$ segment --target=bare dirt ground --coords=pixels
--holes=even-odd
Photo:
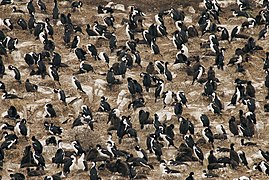
[[[32,51],[39,52],[43,51],[43,45],[27,31],[22,31],[16,24],[13,31],[3,30],[6,34],[12,37],[17,37],[19,41],[18,50],[11,53],[8,58],[4,58],[4,65],[14,64],[21,72],[23,83],[28,78],[39,86],[41,92],[33,93],[26,93],[24,83],[20,85],[16,82],[7,70],[8,75],[1,79],[6,85],[8,91],[14,89],[18,95],[24,98],[23,100],[1,100],[0,113],[4,113],[12,104],[27,120],[27,125],[30,129],[30,137],[34,135],[39,139],[45,140],[48,136],[43,126],[44,121],[52,122],[64,128],[64,133],[61,139],[68,144],[77,138],[85,149],[94,146],[98,143],[104,147],[107,139],[107,114],[97,112],[101,95],[105,95],[112,107],[117,107],[117,95],[122,89],[128,92],[126,79],[122,79],[122,84],[114,87],[112,92],[107,88],[105,76],[99,75],[108,70],[103,62],[96,61],[88,55],[87,62],[92,64],[97,74],[91,72],[77,76],[83,86],[88,88],[93,94],[84,95],[75,90],[71,84],[71,74],[78,70],[80,62],[76,59],[75,54],[65,47],[63,40],[63,25],[54,25],[55,30],[54,41],[56,45],[55,51],[61,54],[62,62],[70,66],[59,70],[61,87],[70,98],[80,97],[82,99],[65,106],[58,101],[57,95],[53,93],[53,88],[58,87],[48,76],[43,80],[38,76],[29,76],[30,71],[23,59],[24,54]],[[259,149],[268,149],[268,114],[264,112],[263,106],[266,102],[264,98],[266,94],[264,83],[265,74],[262,69],[263,65],[262,58],[268,50],[268,40],[261,40],[256,43],[263,47],[265,51],[258,51],[251,55],[251,60],[244,65],[246,74],[236,73],[235,67],[225,67],[224,72],[215,68],[216,76],[220,81],[217,91],[224,104],[228,104],[234,92],[234,80],[238,78],[252,81],[256,89],[256,114],[258,123],[264,123],[264,127],[259,133],[259,139],[256,134],[251,140],[257,143],[258,147],[240,147],[240,137],[233,137],[228,128],[228,120],[233,115],[238,119],[238,109],[246,109],[241,104],[232,109],[224,109],[222,116],[214,115],[206,109],[209,100],[201,96],[203,85],[197,84],[191,85],[192,77],[188,76],[181,70],[177,70],[172,67],[177,51],[173,45],[171,33],[177,30],[171,17],[165,17],[165,24],[169,33],[168,38],[158,38],[157,42],[163,57],[154,57],[151,53],[150,48],[145,45],[138,45],[137,49],[141,52],[142,62],[142,68],[136,66],[127,72],[126,77],[132,77],[142,84],[142,78],[138,76],[141,72],[145,72],[147,63],[154,60],[163,60],[169,62],[169,69],[177,75],[173,82],[165,82],[165,89],[174,91],[183,90],[189,101],[188,108],[184,108],[183,116],[190,119],[195,126],[195,140],[202,138],[202,126],[198,118],[200,113],[206,113],[211,121],[213,133],[215,125],[219,123],[223,124],[230,137],[224,141],[216,141],[214,146],[228,147],[234,141],[236,150],[241,150],[245,152],[251,168],[258,159],[252,158]],[[147,26],[154,22],[154,15],[161,9],[166,9],[172,7],[183,8],[187,20],[185,25],[197,25],[200,8],[196,0],[186,1],[150,1],[118,0],[114,3],[122,3],[126,6],[135,5],[141,8],[146,14],[144,25]],[[4,179],[8,179],[10,173],[19,172],[26,174],[26,169],[19,169],[20,161],[23,155],[24,146],[31,145],[31,141],[20,138],[17,147],[5,152],[4,166],[0,174]],[[96,8],[97,4],[106,4],[107,1],[96,1],[85,2],[80,12],[73,12],[71,18],[74,24],[80,25],[85,33],[86,24],[92,24],[96,20],[103,24],[102,18],[107,15],[97,15]],[[71,129],[72,123],[77,116],[82,103],[90,106],[97,121],[94,125],[94,131],[81,127]],[[190,56],[200,55],[202,64],[208,69],[214,62],[214,57],[204,55],[206,50],[200,49],[199,44],[208,40],[208,33],[202,37],[189,39],[187,46],[190,52]],[[215,171],[220,175],[220,179],[232,179],[243,175],[250,176],[256,180],[268,179],[268,177],[257,171],[248,170],[241,165],[235,171],[229,168],[223,172]],[[154,127],[144,130],[140,130],[138,115],[139,109],[135,111],[125,106],[120,115],[131,115],[134,128],[138,131],[141,148],[146,148],[145,140],[147,135],[154,131]],[[81,38],[80,47],[90,43],[95,44],[99,52],[104,51],[109,54],[111,60],[110,65],[116,61],[116,53],[110,54],[107,41],[88,37],[89,36],[78,33]],[[150,154],[149,162],[154,165],[154,170],[149,170],[145,168],[137,168],[138,172],[147,175],[148,179],[177,179],[173,177],[162,176],[159,170],[159,164],[154,155]],[[128,17],[128,12],[117,11],[114,15],[117,23],[115,32],[118,40],[118,46],[124,45],[127,38],[124,25],[120,25],[121,20]],[[47,176],[62,171],[52,164],[51,159],[58,147],[46,146],[43,154],[46,160],[45,172]],[[231,30],[231,28],[244,22],[245,18],[228,18],[231,14],[230,10],[233,5],[224,8],[220,16],[220,22]],[[196,179],[201,179],[202,170],[206,168],[206,161],[203,166],[197,162],[192,162],[189,167],[171,167],[181,171],[183,179],[193,170]],[[148,93],[144,92],[146,103],[145,109],[149,111],[152,117],[155,112],[161,111],[163,107],[162,100],[154,102],[154,91]],[[225,59],[225,65],[233,55],[236,48],[245,46],[246,40],[235,40],[231,44],[224,42],[219,45],[226,48]],[[10,18],[14,23],[21,15],[25,20],[29,18],[27,14],[23,15],[13,14],[11,10],[12,5],[0,6],[0,18]],[[59,117],[51,119],[43,117],[45,102],[52,103]],[[125,137],[122,144],[117,144],[118,149],[127,150],[135,154],[134,148],[136,144],[134,140]],[[175,145],[179,146],[183,141],[178,131],[179,125],[176,117],[172,115],[171,119],[166,120],[168,125],[175,124],[174,132],[176,132]],[[51,16],[53,5],[52,1],[44,1],[47,5],[49,14],[42,14],[38,9],[36,15],[38,20],[44,21],[45,17]],[[74,171],[65,179],[89,179],[88,172]],[[98,172],[102,179],[126,179],[106,170]],[[163,148],[163,159],[172,159],[176,154],[176,150],[172,148]],[[60,12],[66,14],[71,11],[69,2],[59,2]],[[243,32],[256,39],[262,27],[258,27]],[[13,3],[21,9],[26,11],[24,2]],[[208,153],[211,148],[206,144],[201,147],[204,153]],[[197,13],[193,14],[188,11],[189,5],[193,5]],[[0,124],[7,122],[14,125],[14,121],[2,118]],[[169,112],[173,113],[173,106],[164,108]],[[27,179],[42,179],[43,177],[27,177]],[[257,15],[260,6],[251,13]],[[116,136],[113,132],[113,141],[118,142]],[[61,123],[67,119],[67,124]],[[139,34],[137,38],[143,38]],[[129,95],[125,97],[130,99]]]

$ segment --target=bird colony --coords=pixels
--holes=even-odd
[[[187,180],[212,179],[257,180],[268,179],[269,173],[268,131],[269,93],[269,36],[269,0],[236,0],[230,1],[204,0],[185,6],[186,2],[178,1],[177,6],[163,7],[149,11],[143,4],[104,2],[49,0],[0,0],[0,99],[0,131],[2,135],[0,146],[0,174],[3,179],[21,180],[30,179],[58,180],[63,179],[88,179],[92,180],[107,179],[182,179]]]

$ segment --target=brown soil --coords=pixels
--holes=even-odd
[[[94,118],[97,122],[94,126],[94,131],[81,127],[71,129],[72,123],[80,110],[80,106],[72,103],[66,107],[58,101],[57,95],[52,92],[52,88],[59,87],[48,76],[43,80],[38,76],[29,76],[30,71],[24,63],[23,54],[33,51],[41,52],[44,46],[27,31],[23,31],[16,25],[14,31],[2,30],[8,35],[19,39],[19,50],[12,53],[8,59],[4,58],[5,65],[13,64],[22,72],[22,82],[29,78],[30,82],[38,84],[40,88],[46,89],[51,93],[25,93],[24,84],[18,85],[10,75],[6,75],[1,81],[5,83],[8,91],[15,89],[17,94],[23,97],[23,100],[1,100],[1,113],[5,112],[12,104],[27,120],[27,125],[30,129],[30,137],[34,135],[39,139],[45,140],[48,135],[43,126],[43,121],[49,121],[61,126],[65,130],[62,139],[65,143],[69,143],[76,139],[81,141],[82,145],[85,149],[94,146],[98,143],[104,147],[107,139],[107,114],[97,112],[101,96],[94,94],[92,98],[78,92],[72,87],[70,78],[73,72],[78,71],[79,63],[72,51],[63,44],[63,26],[55,26],[54,41],[56,45],[56,52],[61,53],[63,63],[69,64],[69,68],[63,68],[59,70],[61,85],[66,94],[72,97],[79,97],[94,111]],[[162,60],[169,62],[169,68],[177,75],[173,82],[165,82],[165,89],[175,91],[184,90],[189,102],[189,108],[184,108],[183,116],[190,119],[195,126],[195,140],[201,139],[202,125],[197,118],[200,112],[207,114],[211,121],[213,133],[217,124],[222,123],[228,133],[232,136],[228,129],[228,120],[232,114],[238,119],[238,110],[245,108],[240,104],[234,109],[225,110],[221,116],[214,115],[206,109],[209,100],[201,96],[203,85],[191,85],[192,77],[186,75],[183,70],[177,70],[172,67],[177,51],[171,42],[172,37],[171,33],[177,29],[170,17],[165,17],[165,22],[169,35],[169,39],[165,38],[156,39],[163,57],[158,57],[151,55],[150,48],[144,45],[138,45],[138,49],[141,53],[143,68],[135,67],[128,71],[126,77],[130,76],[142,83],[142,79],[139,76],[140,72],[144,72],[149,61]],[[217,78],[219,78],[221,83],[218,87],[217,92],[225,104],[229,103],[234,91],[233,80],[237,78],[252,80],[257,92],[256,97],[257,107],[256,114],[258,122],[262,122],[266,125],[260,132],[259,138],[256,136],[250,140],[258,143],[258,147],[240,147],[240,137],[232,137],[225,141],[216,141],[214,146],[228,147],[231,142],[236,143],[235,149],[245,151],[247,157],[251,158],[260,148],[266,150],[268,146],[268,132],[267,121],[268,114],[264,113],[263,108],[266,90],[263,84],[265,75],[262,69],[263,63],[261,59],[269,48],[266,40],[256,42],[265,49],[252,54],[250,62],[244,64],[246,74],[235,73],[235,67],[225,67],[225,72],[215,69]],[[124,1],[118,0],[114,3],[122,3],[127,6],[135,4],[147,14],[145,21],[146,26],[154,22],[154,14],[160,10],[172,7],[183,7],[185,14],[193,21],[185,23],[188,25],[197,23],[199,14],[191,14],[188,10],[188,5],[193,5],[196,11],[200,9],[196,0],[191,0],[187,2],[175,1],[138,1],[130,0]],[[99,75],[107,71],[107,67],[101,62],[93,60],[89,55],[86,61],[94,66],[96,74],[90,72],[77,76],[83,86],[89,86],[108,97],[108,101],[112,107],[116,107],[118,93],[122,90],[128,91],[126,78],[122,80],[122,85],[114,86],[112,93],[105,85],[103,89],[96,87],[95,80],[100,79],[106,81],[105,76]],[[5,151],[4,169],[0,173],[7,180],[11,171],[26,173],[26,169],[19,169],[20,161],[23,155],[23,149],[32,142],[21,137],[16,148]],[[85,33],[86,24],[91,24],[96,20],[103,24],[102,17],[96,13],[96,4],[106,4],[106,1],[85,2],[80,12],[72,13],[73,24],[81,25]],[[200,55],[202,64],[208,69],[214,62],[214,56],[205,56],[206,50],[198,48],[200,43],[208,40],[208,34],[200,37],[189,39],[188,46],[191,56]],[[232,179],[244,175],[260,180],[268,178],[258,171],[250,171],[240,165],[237,170],[228,169],[223,172],[215,171],[222,177],[218,179]],[[126,107],[120,115],[131,115],[134,128],[138,131],[141,148],[146,148],[145,139],[148,134],[155,131],[153,126],[146,130],[140,130],[138,119],[138,110],[134,111]],[[95,44],[99,52],[104,51],[108,53],[111,59],[110,65],[117,60],[115,53],[109,54],[108,43],[104,40],[90,38],[86,35],[78,34],[81,38],[80,48],[89,43]],[[162,176],[159,170],[159,164],[154,155],[150,154],[149,162],[154,165],[154,170],[151,171],[145,168],[137,168],[138,174],[145,174],[150,179],[175,179],[175,177]],[[146,109],[152,115],[163,108],[162,100],[154,102],[154,91],[148,93],[144,92],[144,97],[146,101]],[[201,179],[202,170],[206,168],[207,162],[203,166],[195,162],[188,167],[170,167],[181,171],[183,179],[193,170],[197,179]],[[51,164],[51,158],[55,153],[57,147],[45,147],[44,154],[46,161],[46,176],[62,171]],[[233,55],[236,48],[245,46],[246,40],[236,40],[230,44],[225,41],[219,45],[226,48],[225,59],[225,65]],[[219,20],[224,24],[233,27],[242,23],[246,19],[240,18],[229,18],[231,7],[226,7]],[[0,18],[10,17],[14,23],[21,16],[28,21],[28,15],[17,15],[11,13],[11,5],[0,6],[1,13]],[[51,102],[56,110],[58,117],[53,119],[42,118],[45,102]],[[135,140],[125,137],[121,145],[117,144],[118,149],[127,150],[134,154]],[[125,26],[119,25],[115,31],[118,41],[118,46],[124,45],[127,38],[125,34]],[[173,116],[166,124],[175,124],[174,132],[176,133],[175,144],[177,147],[183,142],[178,130],[177,117]],[[102,179],[126,179],[106,170],[98,172]],[[85,172],[75,171],[65,179],[88,179],[89,175]],[[163,159],[172,159],[176,154],[176,150],[172,148],[163,148]],[[65,13],[71,12],[69,3],[60,1],[60,12]],[[256,38],[262,27],[257,27],[243,32]],[[123,17],[128,18],[127,12],[118,12],[114,14],[118,25]],[[40,13],[37,9],[37,19],[44,20],[48,15]],[[211,148],[206,144],[201,147],[204,153],[208,153]],[[0,124],[6,122],[15,125],[12,120],[1,118]],[[18,2],[18,8],[25,10],[25,2]],[[48,13],[52,10],[52,1],[47,1]],[[249,166],[260,160],[252,159]],[[165,109],[173,112],[172,106]],[[114,142],[118,142],[114,132]],[[61,123],[69,118],[67,124]],[[257,14],[257,9],[251,14]],[[41,177],[28,179],[41,179]]]

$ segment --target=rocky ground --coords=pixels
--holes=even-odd
[[[49,136],[43,126],[44,121],[49,121],[64,128],[64,132],[61,138],[66,144],[78,139],[85,149],[92,147],[99,143],[104,147],[107,139],[107,113],[97,112],[102,94],[107,97],[111,107],[118,107],[117,100],[119,92],[126,91],[125,100],[131,101],[128,91],[126,78],[121,80],[123,84],[114,86],[111,92],[107,86],[105,76],[101,75],[108,70],[104,63],[87,56],[87,62],[93,66],[96,73],[91,72],[77,76],[87,94],[80,93],[73,88],[71,82],[71,75],[79,69],[79,62],[74,53],[63,44],[63,26],[58,23],[54,25],[55,31],[54,40],[56,47],[55,51],[61,54],[62,62],[70,66],[59,70],[61,86],[51,80],[49,76],[42,80],[39,76],[29,76],[30,71],[23,59],[24,54],[32,51],[39,52],[43,51],[43,45],[31,35],[29,31],[23,31],[17,24],[12,32],[3,27],[0,27],[6,35],[18,38],[18,50],[11,53],[3,60],[6,67],[10,64],[15,65],[21,72],[23,85],[18,85],[7,68],[7,74],[1,79],[6,85],[8,91],[14,90],[23,100],[1,100],[0,113],[4,114],[11,105],[15,106],[22,116],[27,119],[27,125],[30,130],[30,137],[34,135],[39,139],[44,140]],[[237,73],[235,67],[225,66],[223,72],[215,67],[216,76],[220,81],[217,91],[225,106],[222,116],[218,116],[208,111],[207,106],[210,100],[200,95],[203,91],[203,85],[197,83],[191,86],[192,77],[187,75],[182,69],[174,69],[173,64],[177,50],[172,43],[172,34],[176,29],[173,20],[169,17],[164,17],[168,33],[168,38],[163,37],[156,39],[163,57],[151,55],[150,48],[145,45],[138,45],[137,49],[141,52],[142,62],[142,68],[137,66],[127,71],[126,76],[137,80],[141,84],[143,79],[139,76],[140,72],[145,72],[148,62],[156,60],[163,60],[169,62],[169,68],[176,76],[172,82],[165,81],[165,89],[174,91],[183,90],[188,100],[188,108],[184,108],[183,116],[190,119],[195,126],[194,140],[202,138],[202,126],[199,119],[201,113],[208,115],[214,133],[216,124],[223,124],[229,135],[228,140],[215,142],[215,146],[228,147],[234,141],[236,150],[244,150],[251,166],[260,160],[254,158],[259,148],[268,150],[268,125],[268,114],[264,112],[263,107],[267,91],[264,86],[265,74],[262,69],[265,52],[269,50],[267,38],[256,43],[265,49],[261,51],[253,53],[249,62],[244,64],[245,74]],[[258,123],[262,125],[262,129],[251,140],[257,143],[258,147],[240,147],[240,137],[233,137],[228,128],[228,121],[232,114],[238,119],[238,111],[243,108],[246,113],[246,108],[241,104],[233,108],[227,108],[234,91],[233,81],[237,78],[252,81],[256,89],[256,114]],[[116,25],[115,33],[117,37],[119,47],[124,45],[127,38],[125,31],[125,25],[120,24],[123,17],[128,18],[128,5],[135,5],[141,8],[146,14],[143,26],[147,27],[154,22],[154,15],[161,9],[166,9],[172,6],[185,11],[185,25],[197,25],[199,13],[203,8],[197,1],[135,1],[130,0],[124,1],[119,0],[114,3],[122,3],[127,11],[117,10],[114,14]],[[143,93],[146,103],[145,110],[149,111],[151,116],[157,113],[161,116],[162,121],[166,121],[168,125],[175,124],[175,145],[178,146],[183,142],[178,130],[179,125],[177,118],[173,114],[173,106],[167,106],[164,110],[162,100],[154,101],[154,91]],[[4,179],[8,179],[10,173],[19,172],[26,174],[26,169],[20,169],[19,167],[25,145],[31,145],[31,141],[20,138],[18,144],[10,150],[6,150],[3,169],[0,174]],[[106,4],[107,1],[85,2],[80,11],[72,12],[72,20],[74,24],[80,25],[85,33],[86,24],[92,24],[96,20],[101,23],[106,14],[98,15],[96,9],[97,4]],[[214,62],[214,56],[206,56],[207,50],[199,48],[200,43],[208,40],[208,34],[201,37],[191,38],[187,44],[191,56],[200,55],[201,63],[207,70]],[[92,110],[96,121],[93,132],[85,127],[78,127],[71,129],[72,123],[79,113],[81,104],[87,104]],[[154,126],[148,129],[140,130],[138,115],[139,110],[128,109],[126,105],[121,107],[121,115],[131,115],[133,126],[138,132],[141,148],[146,148],[145,139],[150,132],[154,132]],[[241,166],[234,170],[229,168],[223,172],[215,171],[220,175],[220,179],[232,179],[243,175],[250,176],[254,179],[268,179],[261,172],[249,170],[245,167]],[[117,60],[116,54],[109,51],[107,41],[99,38],[90,38],[85,34],[76,33],[81,37],[80,48],[89,43],[95,44],[99,52],[104,51],[108,53],[111,61],[110,66]],[[221,25],[226,26],[229,30],[245,21],[245,18],[237,18],[231,17],[230,9],[236,6],[233,2],[224,8],[220,16]],[[159,164],[154,155],[149,154],[149,162],[154,165],[154,170],[149,170],[145,168],[137,168],[139,173],[147,175],[148,179],[175,179],[175,177],[163,176],[159,170]],[[53,146],[45,146],[43,154],[46,160],[46,166],[45,171],[46,175],[51,175],[60,171],[51,162],[51,158],[55,153],[57,148]],[[203,166],[197,162],[192,162],[189,167],[174,167],[182,172],[182,177],[186,177],[193,170],[196,179],[201,179],[202,170],[206,169],[207,161]],[[225,59],[225,65],[233,55],[236,48],[245,46],[246,40],[237,39],[231,43],[221,42],[220,46],[226,48]],[[20,16],[28,21],[28,14],[15,14],[11,12],[12,5],[0,6],[0,18],[10,18],[15,23]],[[135,154],[134,147],[137,143],[132,139],[125,137],[122,144],[117,144],[118,149],[127,150]],[[52,119],[44,117],[44,105],[48,102],[52,103],[58,116]],[[53,92],[55,87],[63,89],[68,96],[68,106],[64,106]],[[26,93],[24,86],[24,81],[29,78],[32,83],[39,85],[38,93]],[[38,9],[36,16],[39,21],[51,16],[53,5],[52,1],[44,1],[47,5],[49,14],[40,13]],[[74,171],[65,179],[89,179],[88,172]],[[118,175],[112,175],[108,170],[98,172],[102,179],[126,179]],[[163,159],[172,159],[176,154],[176,149],[172,148],[163,148]],[[261,26],[257,26],[252,29],[247,29],[242,32],[257,39]],[[69,2],[59,1],[60,12],[66,14],[71,11]],[[15,5],[26,12],[25,1],[15,1]],[[211,149],[208,143],[200,146],[205,154]],[[4,118],[0,118],[0,124],[7,122],[14,125],[15,121]],[[261,8],[255,4],[252,14],[256,15]],[[116,134],[114,133],[113,140],[118,143]],[[42,179],[39,177],[27,177],[27,179]],[[61,123],[67,120],[66,124]],[[194,12],[190,6],[194,7]],[[141,39],[141,35],[136,36]]]

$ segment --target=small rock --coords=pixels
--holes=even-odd
[[[130,103],[130,102],[129,98],[125,98],[125,96],[119,103],[118,105],[118,109],[121,111],[125,110],[123,109],[126,108],[128,103]]]
[[[43,111],[39,111],[37,112],[35,117],[38,118],[43,118],[45,115],[44,116],[42,115],[46,113]]]
[[[122,4],[117,4],[113,6],[113,9],[121,11],[126,11],[125,6]]]
[[[104,91],[101,89],[95,89],[94,93],[95,95],[100,97],[103,96],[104,96]]]
[[[90,86],[83,86],[83,90],[85,91],[88,96],[90,102],[94,101],[93,100],[93,88]]]
[[[195,14],[196,13],[195,9],[191,6],[188,7],[188,12],[192,13],[190,14]]]
[[[84,103],[82,99],[80,99],[76,101],[72,104],[72,106],[74,110],[74,112],[80,112],[81,111],[81,107]]]
[[[192,23],[192,16],[185,16],[184,22],[188,23]]]
[[[119,105],[123,99],[127,96],[127,91],[125,90],[121,90],[119,94],[118,95],[117,101],[117,105]]]

